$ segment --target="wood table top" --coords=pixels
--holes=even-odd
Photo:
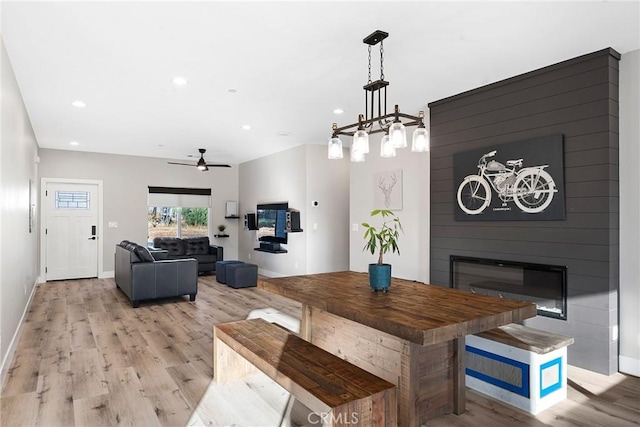
[[[537,309],[535,304],[475,294],[459,290],[393,278],[389,292],[372,292],[369,286],[367,273],[337,272],[264,279],[258,281],[258,287],[271,292],[421,345],[429,345],[451,340],[536,316]]]

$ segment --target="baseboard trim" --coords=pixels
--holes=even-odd
[[[39,285],[39,278],[37,278],[32,288],[32,290],[16,330],[9,345],[7,353],[5,357],[2,361],[2,365],[0,367],[0,388],[4,389],[5,384],[7,377],[8,370],[13,361],[17,343],[18,343],[22,333],[25,319],[33,300],[36,290]]]
[[[640,378],[640,359],[637,359],[619,355],[619,371],[623,373],[635,376]]]
[[[114,278],[115,276],[115,275],[114,271],[103,271],[103,272],[99,274],[98,278],[102,279],[105,278]]]

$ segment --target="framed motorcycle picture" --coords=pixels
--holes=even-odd
[[[454,154],[454,209],[456,221],[565,220],[563,134],[549,136],[486,147]]]

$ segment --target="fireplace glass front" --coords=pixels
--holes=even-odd
[[[538,315],[561,319],[566,319],[566,267],[562,266],[535,264],[457,256],[451,255],[450,260],[450,283],[451,287],[479,294],[497,296],[504,298],[532,302],[537,305]]]

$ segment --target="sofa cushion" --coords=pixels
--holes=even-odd
[[[182,239],[186,247],[186,255],[204,255],[209,253],[209,237],[195,237],[193,238],[188,238]]]
[[[136,245],[134,252],[142,262],[154,262],[155,260],[151,253],[150,252],[146,247],[140,245]]]
[[[191,257],[196,259],[197,260],[199,264],[210,263],[216,264],[217,258],[216,254],[207,254],[203,255],[199,254],[195,254],[197,255],[187,255],[187,257]]]
[[[171,237],[156,237],[153,241],[154,247],[167,250],[169,251],[169,257],[180,256],[186,254],[185,245],[182,240],[177,238]]]

